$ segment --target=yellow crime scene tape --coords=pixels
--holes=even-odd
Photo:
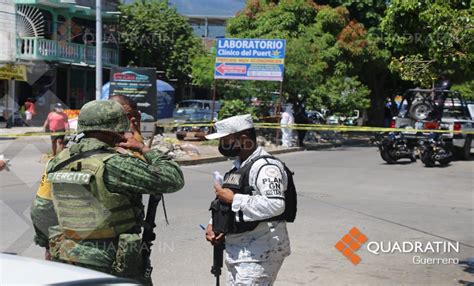
[[[424,129],[389,128],[385,127],[350,126],[336,125],[308,124],[300,124],[282,125],[278,123],[255,123],[255,127],[258,129],[276,129],[287,128],[295,130],[318,131],[350,132],[370,132],[377,133],[390,132],[419,133],[441,133],[466,134],[474,134],[474,131],[450,130]],[[41,132],[39,133],[13,134],[0,134],[0,138],[30,137],[51,136],[58,136],[75,134],[72,132],[57,132],[53,133]],[[214,125],[212,121],[207,123],[193,124],[155,124],[156,127],[170,128],[185,127],[210,127]]]
[[[75,132],[56,132],[52,133],[44,132],[37,132],[33,133],[29,133],[11,134],[1,134],[0,132],[0,138],[6,138],[25,137],[32,137],[51,136],[58,136],[75,134]]]
[[[317,124],[300,124],[282,125],[279,123],[255,123],[255,127],[261,129],[274,129],[287,128],[295,130],[320,131],[354,132],[395,132],[418,133],[443,133],[466,134],[474,134],[474,131],[464,131],[446,130],[424,129],[389,128],[379,127],[355,126],[327,125]],[[158,127],[166,127],[170,128],[177,127],[210,127],[214,125],[211,121],[207,123],[197,124],[167,124],[155,125]]]

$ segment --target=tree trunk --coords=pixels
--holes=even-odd
[[[369,89],[372,91],[370,97],[371,102],[371,106],[368,112],[368,126],[383,126],[384,118],[384,108],[385,98],[390,96],[385,88],[386,86],[386,82],[387,74],[383,71],[375,74],[370,81]]]

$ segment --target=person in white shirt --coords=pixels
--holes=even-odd
[[[230,206],[233,222],[224,233],[216,233],[212,218],[207,227],[206,234],[206,239],[214,245],[220,243],[225,239],[225,261],[228,271],[227,285],[272,285],[275,280],[284,260],[291,252],[289,239],[284,215],[285,209],[285,193],[288,181],[287,174],[282,162],[272,157],[260,147],[257,146],[254,126],[251,115],[244,115],[228,118],[216,123],[217,132],[206,137],[208,139],[220,139],[219,150],[226,157],[235,158],[234,168],[225,175],[223,185],[214,183],[216,201]]]
[[[293,112],[292,105],[287,105],[284,112],[282,114],[281,120],[280,120],[282,136],[282,146],[287,147],[292,147],[293,145],[293,130],[289,127],[295,123]]]

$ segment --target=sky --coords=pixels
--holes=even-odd
[[[245,5],[246,0],[196,0],[192,1],[188,0],[169,0],[169,3],[175,5],[181,14],[190,15],[202,15],[225,16],[231,16],[235,15],[238,11],[243,9]]]
[[[169,3],[175,6],[180,14],[189,15],[197,15],[220,16],[234,16],[238,11],[243,9],[247,0],[169,0]],[[133,2],[133,0],[125,0],[124,3],[129,3]]]

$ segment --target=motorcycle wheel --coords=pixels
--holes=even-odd
[[[386,148],[380,150],[380,154],[383,160],[388,164],[395,164],[397,160],[390,155],[390,154]]]
[[[432,157],[433,155],[433,151],[431,150],[424,150],[421,155],[421,160],[424,164],[426,168],[427,167],[430,168],[435,166],[435,162],[436,163]]]
[[[450,156],[444,159],[439,161],[441,166],[445,166],[449,165],[452,161],[453,159],[453,155]]]

